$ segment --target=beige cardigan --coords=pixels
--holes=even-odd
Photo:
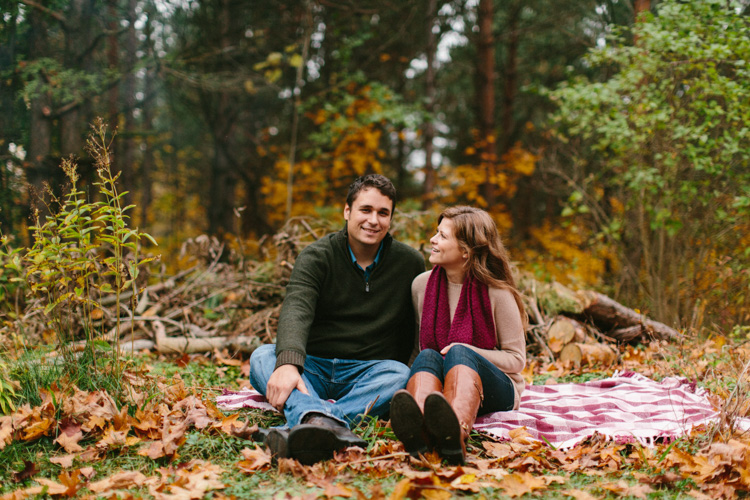
[[[521,374],[526,362],[526,342],[521,315],[513,295],[509,290],[494,288],[489,288],[489,295],[496,332],[497,344],[500,348],[489,350],[468,346],[480,354],[505,373],[513,381],[515,388],[515,398],[514,409],[518,409],[522,393],[525,387],[525,381]],[[412,298],[416,315],[418,333],[423,309],[425,290],[431,270],[417,276],[412,283]],[[449,283],[448,294],[451,322],[456,309],[463,284]]]

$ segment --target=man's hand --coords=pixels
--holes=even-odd
[[[286,401],[293,390],[297,388],[300,392],[310,395],[300,374],[298,368],[294,365],[288,364],[280,366],[274,370],[268,381],[266,391],[266,397],[269,403],[280,411],[282,411]]]

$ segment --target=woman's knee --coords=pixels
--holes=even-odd
[[[423,349],[418,355],[415,361],[418,360],[425,362],[442,362],[443,356],[437,351],[433,349]]]
[[[413,363],[411,369],[411,374],[423,371],[433,373],[434,375],[442,380],[443,373],[443,356],[438,352],[431,349],[426,349],[421,351]]]
[[[472,349],[467,346],[463,345],[453,345],[446,354],[445,359],[446,363],[458,361],[468,359],[473,359],[476,353]]]
[[[478,357],[481,356],[469,347],[464,345],[455,345],[446,353],[445,360],[445,368],[446,372],[457,365],[463,365],[468,366],[478,372]]]

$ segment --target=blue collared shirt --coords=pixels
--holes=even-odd
[[[358,268],[362,269],[365,275],[366,280],[369,281],[371,270],[376,266],[380,259],[383,247],[383,243],[382,240],[376,255],[372,264],[363,269],[362,268],[357,261],[355,256],[350,246],[347,244],[350,254],[353,263],[357,265]]]

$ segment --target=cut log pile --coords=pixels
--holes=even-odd
[[[187,241],[182,250],[193,257],[194,266],[173,276],[161,278],[141,288],[137,301],[122,294],[118,312],[112,296],[100,300],[101,310],[95,311],[98,323],[93,325],[105,340],[114,341],[119,330],[120,348],[124,350],[149,350],[169,354],[226,351],[230,354],[249,354],[260,345],[274,341],[281,303],[294,260],[301,249],[332,228],[321,228],[316,233],[303,219],[289,222],[281,232],[261,243],[262,261],[248,262],[228,251],[215,239],[202,237]],[[617,361],[619,345],[656,340],[676,341],[681,337],[679,332],[615,301],[603,294],[588,290],[574,291],[556,282],[543,284],[527,275],[519,275],[517,280],[529,317],[527,340],[529,354],[569,363],[575,366],[589,365],[608,366]],[[23,319],[27,328],[34,322],[31,314]],[[45,327],[43,321],[37,321],[40,336]]]
[[[535,349],[539,355],[578,366],[586,365],[609,366],[617,360],[619,346],[626,344],[647,343],[653,340],[678,341],[681,336],[680,332],[669,326],[651,319],[603,294],[590,290],[574,291],[556,282],[544,284],[535,281],[527,276],[521,276],[518,280],[529,314],[530,324],[527,330],[530,350]]]

